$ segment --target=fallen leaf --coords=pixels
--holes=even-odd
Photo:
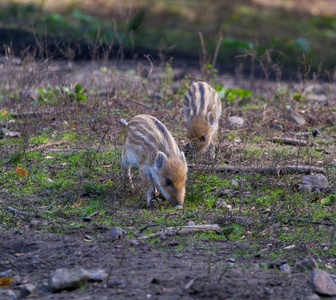
[[[25,254],[21,253],[15,253],[15,256],[23,256]]]
[[[5,116],[8,112],[8,110],[6,109],[2,109],[1,111],[0,109],[0,114],[1,116]]]
[[[295,245],[290,245],[283,248],[287,250],[290,249],[291,249],[295,247]]]
[[[10,277],[2,277],[4,278],[0,278],[0,286],[4,288],[8,288],[12,282],[12,278]]]
[[[86,204],[87,201],[82,199],[77,201],[70,207],[74,208],[78,207],[78,206]]]
[[[29,174],[24,170],[24,168],[19,167],[19,164],[16,169],[14,174],[20,175],[20,176],[25,177]]]
[[[76,122],[71,122],[72,127],[73,126],[79,124]]]
[[[93,237],[89,235],[85,235],[82,239],[82,241],[88,242],[92,242],[93,241]]]
[[[50,183],[54,182],[50,179],[51,178],[46,177],[45,176],[44,180]]]

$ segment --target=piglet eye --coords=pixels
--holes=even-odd
[[[204,134],[202,137],[201,135],[200,141],[203,142],[205,141],[206,137]]]
[[[172,186],[172,181],[168,178],[166,178],[165,181],[165,185],[168,186]]]

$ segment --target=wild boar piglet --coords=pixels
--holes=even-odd
[[[217,92],[207,82],[195,82],[190,86],[185,95],[183,102],[183,108],[184,116],[187,127],[187,136],[190,142],[184,147],[184,151],[189,152],[193,151],[198,152],[203,152],[208,149],[211,144],[215,141],[217,135],[219,118],[220,118],[222,111],[222,104]]]
[[[125,181],[133,187],[130,169],[134,166],[139,167],[141,176],[147,192],[147,204],[152,210],[154,207],[153,201],[157,195],[157,187],[163,195],[170,203],[172,207],[183,208],[185,193],[185,185],[187,177],[187,165],[184,153],[180,151],[174,139],[168,130],[159,120],[152,116],[148,115],[138,115],[128,123],[123,119],[120,121],[126,126],[124,142],[122,153],[122,170]]]

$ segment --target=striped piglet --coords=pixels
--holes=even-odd
[[[185,147],[184,149],[187,153],[191,151],[200,152],[207,150],[211,144],[215,141],[217,134],[218,126],[218,122],[222,112],[222,108],[221,101],[217,93],[210,85],[205,82],[195,82],[190,86],[185,95],[183,103],[183,108],[185,120],[187,127],[187,135],[190,141]]]
[[[143,182],[147,191],[147,204],[152,210],[154,207],[153,201],[157,195],[157,187],[163,195],[170,203],[172,207],[183,208],[185,192],[185,184],[187,177],[187,165],[184,153],[180,151],[172,136],[165,126],[157,119],[149,115],[138,115],[128,123],[123,119],[120,120],[126,126],[124,143],[122,153],[122,170],[125,181],[129,183],[133,187],[130,170],[134,166],[139,167]]]

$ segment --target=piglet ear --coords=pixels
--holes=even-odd
[[[207,115],[206,120],[207,118],[207,122],[211,125],[209,126],[213,126],[215,122],[214,119],[214,117],[213,112],[209,112]]]
[[[164,166],[167,159],[166,155],[162,152],[160,151],[158,151],[156,155],[155,162],[154,161],[154,166],[156,170],[161,170]]]

